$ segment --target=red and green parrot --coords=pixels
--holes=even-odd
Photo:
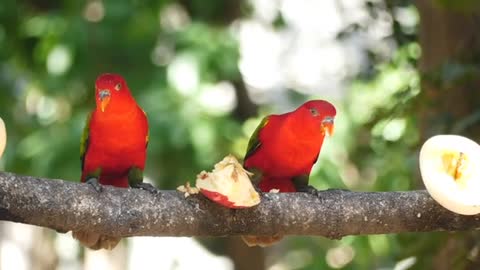
[[[244,167],[254,173],[253,181],[262,192],[268,192],[273,189],[277,189],[281,192],[307,192],[318,196],[318,191],[308,184],[311,170],[318,158],[325,136],[333,134],[336,109],[332,104],[323,100],[313,100],[305,103],[292,112],[278,115],[270,115],[265,117],[250,138],[244,160]],[[258,245],[266,246],[282,239],[281,235],[273,236],[243,236],[244,241],[250,246]]]
[[[82,174],[81,181],[92,185],[97,192],[102,193],[102,185],[110,185],[118,187],[127,187],[142,188],[155,194],[156,190],[151,184],[143,183],[143,174],[146,158],[146,150],[148,142],[148,123],[146,114],[136,102],[123,78],[116,74],[102,74],[97,79],[95,85],[95,93],[96,107],[89,116],[82,136],[80,150]],[[89,232],[73,232],[72,235],[84,245],[93,249],[98,249],[102,248],[113,249],[121,239]]]

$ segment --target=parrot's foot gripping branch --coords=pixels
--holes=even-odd
[[[270,201],[273,199],[267,195],[268,196],[262,196],[262,194],[267,194],[270,192],[263,192],[261,188],[256,185],[253,185],[253,186],[255,190],[262,198],[263,199],[265,199]]]
[[[296,190],[299,192],[304,192],[313,195],[317,197],[322,198],[322,194],[323,192],[327,192],[330,194],[333,192],[337,193],[348,192],[350,191],[346,189],[335,189],[319,190],[309,185],[307,185]]]
[[[314,187],[310,185],[303,185],[305,186],[297,187],[297,191],[307,193],[318,197],[319,196],[321,191],[318,190]]]
[[[90,178],[85,182],[90,185],[94,188],[96,192],[100,192],[99,193],[103,191],[103,187],[102,186],[99,182],[97,178]]]
[[[132,188],[136,188],[144,190],[149,192],[154,195],[159,194],[160,191],[152,185],[149,183],[145,183],[141,182],[143,183],[138,183],[131,186]]]

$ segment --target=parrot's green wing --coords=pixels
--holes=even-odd
[[[247,150],[245,155],[244,160],[247,160],[261,145],[261,143],[259,139],[259,134],[262,128],[263,128],[267,125],[269,120],[269,116],[265,116],[262,120],[258,126],[253,133],[248,143]]]
[[[89,129],[90,123],[93,113],[92,111],[88,116],[87,119],[86,124],[83,131],[80,144],[80,151],[81,167],[83,171],[84,166],[85,156],[88,148],[89,142]]]

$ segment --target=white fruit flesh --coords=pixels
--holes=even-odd
[[[420,169],[423,181],[430,195],[441,205],[449,210],[459,214],[468,215],[480,214],[480,146],[475,142],[467,138],[456,135],[437,135],[427,140],[422,147],[420,154]]]
[[[216,164],[214,170],[210,173],[203,171],[197,177],[196,186],[204,195],[218,203],[231,208],[241,208],[250,207],[256,205],[260,202],[260,197],[253,187],[247,171],[242,166],[233,156],[229,155],[220,162]]]

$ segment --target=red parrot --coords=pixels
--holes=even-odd
[[[317,190],[308,184],[310,172],[318,158],[325,136],[333,133],[336,110],[332,104],[323,100],[313,100],[305,103],[292,112],[278,115],[270,115],[265,117],[250,138],[244,160],[244,167],[254,173],[253,180],[261,191],[268,192],[273,189],[277,189],[281,192],[306,192],[314,194],[318,194]],[[249,245],[268,245],[279,240],[283,237],[278,235],[269,237],[243,236],[245,242]]]
[[[110,185],[118,187],[130,187],[141,188],[154,193],[156,189],[149,184],[143,182],[143,174],[146,158],[146,149],[148,142],[148,121],[145,113],[137,103],[131,94],[126,82],[119,74],[102,74],[97,79],[95,85],[95,93],[96,107],[89,116],[83,134],[80,147],[81,165],[82,169],[81,182],[85,182],[93,186],[97,192],[102,192],[102,185]],[[105,248],[113,249],[121,239],[88,232],[73,232],[73,236],[86,246],[93,249]]]

